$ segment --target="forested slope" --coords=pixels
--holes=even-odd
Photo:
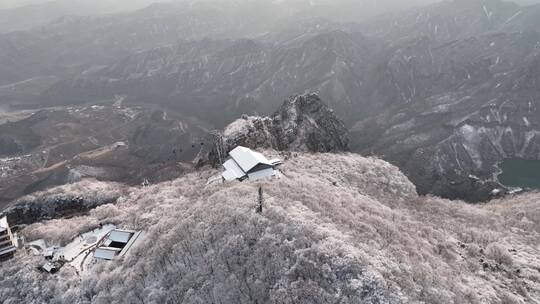
[[[6,303],[297,303],[534,303],[540,297],[540,236],[540,196],[534,194],[498,201],[485,205],[470,205],[460,202],[417,196],[414,186],[393,166],[381,160],[350,154],[293,154],[286,157],[281,178],[259,183],[250,182],[206,185],[207,178],[217,172],[210,169],[189,174],[177,180],[147,187],[121,189],[122,195],[115,204],[103,205],[81,216],[32,224],[19,231],[29,240],[43,238],[52,244],[63,245],[72,238],[101,224],[113,224],[129,229],[146,230],[144,238],[122,260],[98,264],[80,276],[67,266],[54,276],[35,271],[41,258],[19,250],[14,260],[0,265],[0,298]],[[258,186],[263,186],[265,203],[262,215],[255,213]],[[83,191],[90,183],[64,187],[72,194]],[[55,196],[62,192],[61,188],[54,190]],[[34,196],[38,200],[48,192]]]

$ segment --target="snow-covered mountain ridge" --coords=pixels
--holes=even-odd
[[[172,181],[145,187],[112,187],[122,194],[114,204],[107,204],[75,217],[38,222],[22,227],[19,231],[27,240],[44,239],[50,244],[64,245],[78,235],[101,225],[111,224],[128,229],[145,230],[145,236],[122,260],[99,263],[81,276],[66,266],[55,276],[34,270],[41,258],[20,249],[11,263],[1,263],[0,296],[6,303],[322,303],[534,303],[540,295],[539,233],[540,209],[538,194],[530,194],[477,206],[431,197],[419,197],[410,181],[395,167],[381,160],[350,154],[299,154],[287,157],[282,169],[282,178],[265,181],[206,185],[207,178],[217,173],[214,169],[205,169]],[[36,194],[34,199],[42,200],[51,195],[62,195],[62,189],[75,196],[87,192],[85,188],[100,189],[102,196],[109,188],[103,185],[96,187],[87,179],[76,186],[60,188],[53,192]],[[259,185],[264,189],[264,206],[262,214],[256,214],[255,209]],[[269,156],[278,156],[278,152],[262,151]]]

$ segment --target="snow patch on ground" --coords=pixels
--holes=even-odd
[[[104,238],[108,233],[116,228],[114,225],[105,225],[105,226],[83,234],[64,247],[56,249],[53,259],[54,260],[62,259],[67,261],[66,267],[68,265],[74,268],[79,273],[83,272],[92,262],[91,253],[100,240]]]

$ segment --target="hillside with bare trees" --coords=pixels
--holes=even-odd
[[[115,203],[102,205],[77,217],[48,220],[20,227],[19,233],[29,241],[43,239],[48,243],[62,246],[82,233],[106,224],[146,231],[143,238],[123,259],[98,263],[81,275],[66,265],[55,276],[36,271],[40,258],[20,249],[12,261],[0,264],[0,298],[5,304],[26,303],[311,303],[537,303],[540,296],[540,195],[535,193],[503,199],[484,205],[473,205],[431,197],[418,197],[414,186],[397,168],[381,160],[350,154],[286,154],[281,177],[262,182],[240,182],[207,185],[207,179],[217,171],[205,169],[172,181],[145,187],[108,187],[101,184],[97,187],[89,180],[32,196],[37,201],[52,195],[85,193],[85,188],[99,189],[99,195],[119,196]],[[264,189],[263,213],[255,213],[259,185]]]

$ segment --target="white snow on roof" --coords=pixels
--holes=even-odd
[[[230,159],[223,164],[223,165],[226,170],[222,175],[225,180],[227,181],[231,181],[237,179],[239,179],[245,176],[245,173],[238,165],[233,159]]]
[[[112,260],[116,255],[118,251],[113,248],[105,247],[100,247],[102,248],[97,248],[94,253],[94,257],[99,259]]]
[[[270,168],[266,169],[254,172],[249,174],[248,176],[251,181],[255,181],[272,177],[275,173],[273,168]]]
[[[245,147],[240,146],[228,153],[233,159],[240,167],[244,172],[248,172],[260,164],[271,166],[271,163],[260,153],[254,151]]]
[[[127,243],[133,234],[133,232],[127,231],[118,230],[115,230],[111,231],[109,236],[108,239],[110,239],[112,241],[122,243]]]
[[[0,218],[0,228],[5,228],[6,230],[9,226],[7,221],[7,217],[3,216],[5,217]]]
[[[95,258],[100,259],[112,260],[116,256],[122,256],[126,254],[126,253],[136,241],[142,233],[141,231],[137,231],[121,230],[116,229],[111,231],[107,237],[103,241],[97,249],[95,250],[94,255]],[[113,242],[123,243],[122,248],[109,247]]]
[[[119,254],[119,256],[124,256],[127,252],[133,245],[143,233],[142,231],[136,231],[138,232],[134,232],[133,236],[131,237],[129,241],[122,250]]]

